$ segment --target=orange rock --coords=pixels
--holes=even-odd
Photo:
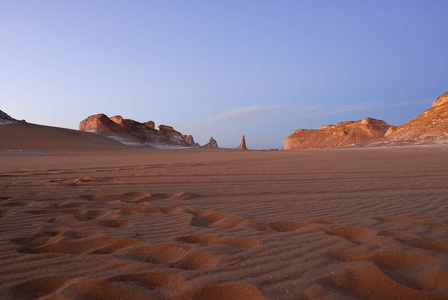
[[[243,134],[241,138],[240,144],[236,149],[248,150],[247,149],[245,140],[245,136]]]
[[[371,118],[366,118],[362,120],[342,122],[338,123],[335,125],[327,125],[321,126],[319,130],[309,130],[303,129],[295,130],[291,135],[284,139],[284,150],[305,149],[333,148],[347,146],[355,144],[363,143],[382,138],[391,126],[384,121]]]
[[[176,146],[182,146],[186,147],[199,146],[194,143],[193,137],[189,138],[176,131],[172,126],[160,125],[156,131],[154,121],[149,121],[145,123],[141,123],[130,119],[124,119],[118,115],[110,118],[104,114],[97,114],[89,117],[80,123],[79,128],[82,131],[91,131],[108,137],[128,145],[160,148]]]
[[[388,144],[414,144],[433,143],[448,142],[448,92],[439,97],[433,102],[432,106],[421,114],[406,123],[386,132],[385,136],[388,140],[384,141]]]

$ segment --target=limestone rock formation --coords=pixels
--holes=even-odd
[[[446,104],[448,103],[448,92],[445,93],[437,98],[435,100],[432,105],[432,107],[434,107]]]
[[[151,129],[155,129],[155,123],[152,121],[147,121],[149,122],[146,122],[143,124]]]
[[[240,144],[236,149],[248,150],[247,149],[245,140],[245,136],[243,134],[241,138]]]
[[[209,141],[209,143],[208,143],[201,147],[210,148],[219,148],[218,145],[217,141],[212,137],[211,137]]]
[[[0,110],[0,125],[3,125],[10,124],[18,123],[21,122],[11,117],[7,114],[4,112]]]
[[[94,132],[101,135],[106,136],[127,145],[136,146],[142,146],[158,148],[177,147],[197,147],[198,145],[194,143],[193,137],[189,136],[185,136],[175,130],[172,126],[160,125],[157,130],[153,121],[149,121],[145,123],[141,123],[130,119],[124,119],[120,116],[114,116],[110,118],[104,114],[96,114],[98,115],[93,115],[80,122],[79,129],[82,131]]]
[[[184,135],[183,138],[185,139],[186,143],[190,145],[194,145],[196,144],[192,135]]]
[[[448,143],[448,92],[435,99],[431,107],[413,119],[404,124],[392,129],[388,130],[385,135],[385,144],[413,144],[436,143]]]
[[[337,123],[336,125],[327,125],[321,126],[319,130],[315,130],[299,129],[294,131],[291,135],[284,139],[284,150],[310,149],[333,148],[347,146],[355,144],[363,143],[382,138],[385,134],[392,126],[381,120],[370,118],[366,118],[362,120]]]

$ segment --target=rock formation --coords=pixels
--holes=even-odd
[[[184,138],[187,144],[193,145],[196,144],[192,135],[185,135]]]
[[[211,137],[209,141],[210,142],[206,144],[202,147],[209,148],[218,148],[218,144],[216,140],[212,137]]]
[[[386,132],[383,144],[413,144],[436,143],[448,143],[448,92],[435,99],[431,107],[413,119],[402,125],[390,129]]]
[[[370,118],[366,118],[362,120],[337,123],[336,125],[327,125],[321,126],[319,130],[309,130],[303,129],[295,130],[291,135],[284,139],[284,150],[333,148],[347,146],[355,144],[363,143],[382,138],[385,134],[392,126],[383,121]]]
[[[145,123],[141,123],[130,119],[124,119],[120,116],[115,116],[110,118],[104,114],[96,114],[98,115],[93,115],[80,122],[79,129],[82,131],[94,132],[101,135],[106,136],[127,145],[136,146],[144,146],[157,148],[176,147],[182,146],[185,147],[197,147],[192,136],[183,135],[175,130],[172,126],[160,125],[157,130],[153,121],[149,121]]]
[[[0,125],[3,125],[10,124],[18,123],[21,122],[11,117],[7,114],[4,112],[0,110]]]
[[[240,144],[236,149],[248,150],[247,149],[245,140],[245,136],[243,134],[241,138]]]

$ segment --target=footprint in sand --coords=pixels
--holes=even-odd
[[[31,280],[25,282],[17,285],[10,288],[5,296],[9,299],[19,299],[28,300],[34,299],[48,295],[58,290],[72,278],[60,276],[50,276]]]
[[[392,238],[396,241],[415,248],[424,249],[441,252],[448,253],[448,243],[441,241],[427,238],[412,234],[408,232],[398,231],[379,231],[378,234],[380,236],[386,236]]]
[[[63,299],[79,300],[84,299],[101,299],[116,300],[125,299],[146,300],[151,299],[149,294],[134,287],[106,282],[98,281],[87,281],[83,282],[76,283],[64,289],[62,293]]]
[[[31,253],[35,254],[44,253],[86,254],[100,251],[101,250],[106,253],[109,254],[121,248],[140,243],[139,241],[130,239],[130,240],[107,236],[100,231],[96,230],[81,230],[66,226],[62,227],[54,227],[42,228],[39,233],[25,237],[12,239],[12,242],[23,247],[17,250],[22,253]],[[110,251],[104,251],[105,248],[110,248]]]
[[[338,236],[343,238],[353,243],[361,245],[370,245],[374,246],[377,245],[381,245],[386,246],[384,245],[396,246],[397,242],[391,239],[386,239],[378,235],[378,230],[368,228],[356,227],[346,226],[348,227],[343,227],[325,228],[324,231],[328,234]]]
[[[156,299],[191,299],[187,291],[191,288],[185,283],[184,278],[179,276],[164,272],[144,272],[146,273],[128,274],[122,275],[110,278],[108,282],[121,284],[132,287],[135,289],[140,289],[143,287],[150,296]]]
[[[186,245],[156,244],[145,244],[127,248],[115,252],[114,255],[119,258],[133,259],[142,262],[154,264],[167,264],[175,268],[191,270],[203,269],[215,267],[219,264],[219,259],[210,253],[208,252],[196,250],[194,246]]]
[[[317,224],[337,224],[337,222],[329,221],[305,221],[301,222],[289,221],[285,221],[281,222],[276,222],[268,223],[267,226],[269,228],[279,232],[283,232],[294,231],[306,226]]]
[[[439,222],[428,221],[420,219],[406,218],[388,217],[390,218],[376,217],[378,218],[373,218],[375,219],[382,222],[401,223],[406,224],[406,223],[410,224],[423,225],[428,226],[432,228],[448,228],[448,224]]]
[[[344,272],[331,275],[320,282],[324,286],[329,285],[340,290],[345,291],[348,295],[352,295],[360,299],[366,299],[370,300],[381,299],[417,299],[415,300],[431,299],[438,300],[447,299],[446,290],[442,290],[440,293],[426,290],[422,290],[415,288],[414,284],[404,277],[398,281],[396,275],[392,278],[388,276],[379,268],[373,264],[363,263],[357,263],[349,265]]]
[[[72,226],[87,227],[110,227],[112,228],[127,227],[132,225],[132,222],[122,219],[118,218],[118,212],[110,210],[104,209],[100,209],[98,210],[64,210],[66,211],[70,211],[71,213],[60,216],[54,219],[50,220],[50,223]]]
[[[250,220],[245,219],[241,217],[227,213],[216,212],[210,211],[204,211],[193,209],[186,211],[194,216],[193,217],[191,223],[192,226],[209,228],[210,227],[216,227],[229,229],[230,228],[236,228],[248,226],[256,226],[256,223]]]
[[[213,235],[206,235],[204,236],[190,236],[180,237],[179,240],[183,242],[189,243],[200,244],[213,244],[226,245],[235,247],[246,248],[257,247],[260,245],[260,241],[256,239],[245,238],[233,237],[217,237]]]
[[[207,300],[211,299],[218,300],[225,300],[229,299],[238,300],[260,300],[264,298],[260,291],[252,285],[241,283],[235,283],[231,284],[221,285],[206,287],[198,290],[193,294],[194,299],[201,300]]]
[[[90,195],[83,195],[79,196],[81,199],[89,201],[101,201],[106,202],[115,201],[119,201],[138,204],[141,203],[160,200],[173,199],[183,199],[183,200],[196,198],[200,196],[192,193],[183,192],[177,193],[153,193],[138,191],[136,192],[129,192],[121,194],[112,194]]]
[[[362,247],[357,250],[335,251],[330,252],[331,257],[343,262],[345,271],[328,276],[322,283],[341,289],[363,299],[447,299],[448,294],[448,271],[437,257],[423,252],[417,252],[418,248],[427,250],[444,252],[448,249],[446,243],[433,241],[419,237],[405,231],[380,231],[367,228],[346,227],[326,228],[325,231],[329,234],[339,236]],[[428,226],[427,222],[418,222]]]

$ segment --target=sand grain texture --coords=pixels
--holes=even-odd
[[[26,146],[35,152],[0,152],[0,299],[188,299],[448,299],[448,146],[434,146],[304,151],[249,151],[201,149],[171,150],[129,149],[95,140],[78,149],[60,144],[14,142],[17,147]],[[40,145],[47,145],[36,153]]]

